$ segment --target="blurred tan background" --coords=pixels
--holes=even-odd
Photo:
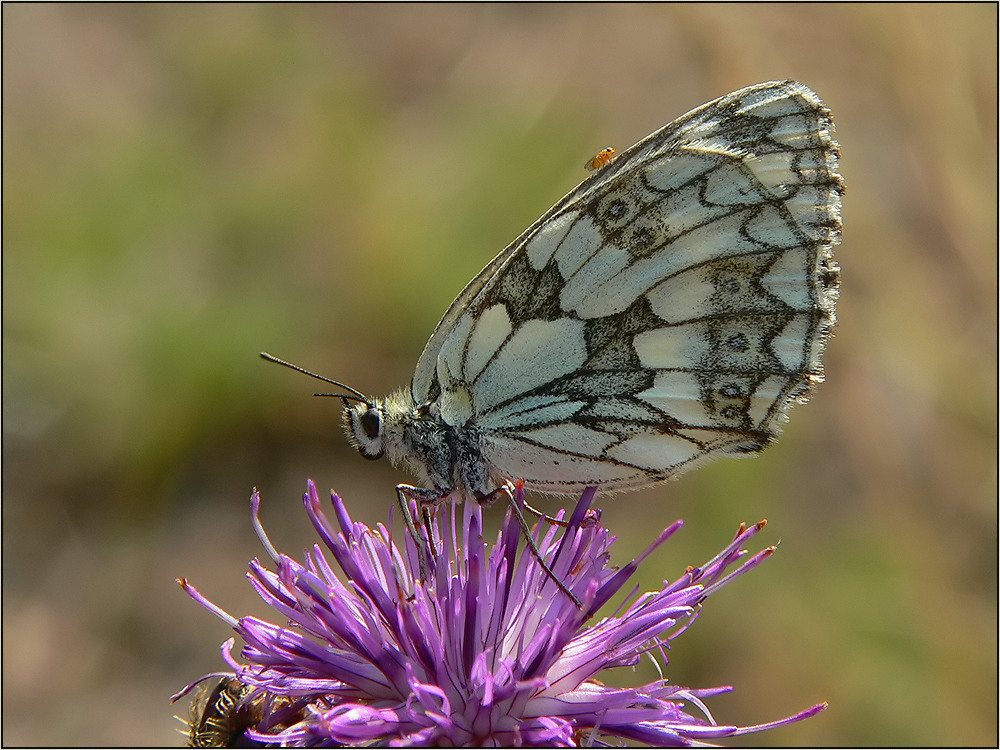
[[[299,501],[307,476],[342,493],[357,518],[384,519],[402,474],[358,458],[340,434],[338,402],[311,398],[316,383],[256,359],[262,348],[377,395],[405,384],[427,336],[450,301],[488,260],[582,178],[583,160],[609,144],[621,149],[695,106],[750,83],[794,77],[815,89],[835,113],[846,181],[839,330],[826,356],[827,380],[809,405],[796,408],[781,440],[758,459],[717,462],[653,492],[604,499],[605,518],[618,537],[622,563],[677,517],[688,526],[641,571],[650,587],[715,554],[742,521],[770,520],[761,545],[782,541],[770,562],[710,600],[697,624],[676,642],[667,675],[678,684],[737,688],[710,703],[719,722],[771,721],[826,699],[831,708],[811,721],[750,739],[780,745],[988,745],[997,743],[997,6],[980,5],[117,6],[3,6],[3,744],[180,744],[168,695],[202,673],[224,668],[217,649],[231,631],[185,597],[173,579],[183,575],[232,614],[266,614],[243,577],[247,560],[261,552],[247,518],[251,486],[262,488],[265,524],[278,548],[297,555],[314,540]],[[625,683],[656,678],[652,671],[618,678]]]

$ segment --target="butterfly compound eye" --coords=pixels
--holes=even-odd
[[[381,411],[376,408],[370,408],[360,416],[359,421],[362,429],[368,438],[373,439],[380,437],[383,423]]]

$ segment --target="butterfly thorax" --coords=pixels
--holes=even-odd
[[[458,488],[465,497],[483,497],[495,489],[497,483],[481,453],[479,435],[473,423],[455,423],[454,408],[446,408],[442,415],[441,399],[417,406],[407,389],[402,389],[382,399],[373,399],[371,403],[357,403],[344,410],[344,424],[349,440],[365,458],[376,459],[386,455],[393,465],[407,467],[424,487],[446,494]],[[453,404],[453,400],[445,399],[446,403]]]

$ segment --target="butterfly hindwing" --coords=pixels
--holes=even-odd
[[[822,377],[820,358],[833,325],[838,271],[830,252],[839,239],[842,184],[829,114],[817,96],[800,83],[774,82],[739,90],[681,117],[606,163],[495,258],[453,303],[429,341],[415,371],[410,390],[416,405],[436,401],[447,423],[465,425],[476,437],[483,457],[499,476],[523,479],[529,488],[549,492],[575,492],[590,484],[610,489],[644,486],[669,477],[714,454],[759,451],[774,435],[789,406]]]

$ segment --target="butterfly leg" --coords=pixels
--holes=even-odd
[[[401,484],[396,486],[398,501],[407,530],[414,540],[418,553],[421,577],[425,582],[430,580],[430,566],[427,552],[430,548],[432,541],[430,518],[431,509],[437,506],[443,498],[447,496],[450,492],[442,490],[421,488],[410,485]],[[421,514],[421,532],[418,534],[408,501],[414,499]]]
[[[524,504],[524,510],[541,521],[543,521],[549,524],[559,526],[564,528],[568,526],[568,522],[549,516],[543,512],[534,508],[526,502]]]
[[[524,505],[524,510],[537,518],[550,524],[565,528],[569,525],[567,521],[558,519],[550,516],[525,502]],[[581,523],[581,527],[590,527],[596,524],[599,520],[599,512],[592,509],[590,509]]]
[[[554,573],[543,558],[536,544],[520,506],[515,499],[514,486],[508,482],[477,500],[480,504],[488,507],[501,497],[505,498],[520,526],[523,536],[530,551],[549,578],[557,585],[559,589],[569,597],[579,609],[583,609],[583,604]]]

